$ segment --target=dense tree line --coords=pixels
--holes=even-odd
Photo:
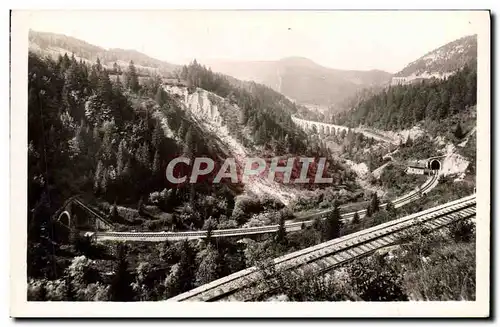
[[[187,82],[188,88],[192,89],[198,87],[214,93],[229,100],[240,107],[242,111],[242,116],[239,123],[250,128],[254,140],[257,145],[264,145],[277,143],[277,153],[299,153],[304,154],[307,148],[305,135],[295,126],[290,116],[298,111],[298,107],[284,96],[265,86],[252,82],[241,82],[221,74],[215,73],[201,65],[195,60],[190,64],[183,67],[179,77]]]
[[[156,73],[160,73],[164,75],[169,75],[174,68],[174,65],[148,56],[140,52],[132,50],[126,50],[117,48],[109,49],[105,49],[100,47],[75,38],[59,34],[33,31],[29,31],[29,41],[36,45],[36,51],[42,54],[47,53],[51,47],[63,49],[70,53],[72,53],[76,56],[85,60],[94,61],[98,59],[102,61],[103,65],[113,66],[119,62],[126,62],[133,60],[138,67],[136,67],[138,74],[142,76],[150,76]]]
[[[40,199],[40,193],[51,185],[55,187],[53,197],[64,199],[70,194],[90,191],[111,201],[135,201],[164,184],[163,172],[169,158],[181,153],[193,155],[214,155],[218,150],[215,145],[202,142],[202,133],[160,86],[160,77],[154,77],[139,85],[137,73],[132,61],[122,80],[111,81],[107,70],[103,68],[98,60],[92,66],[64,55],[55,61],[30,54],[29,60],[28,111],[29,172],[31,197],[30,206]],[[181,141],[180,145],[172,138],[166,138],[162,122],[153,116],[158,109],[166,118],[169,127]]]
[[[340,113],[334,117],[335,123],[352,126],[365,125],[387,130],[402,129],[411,127],[423,120],[437,121],[459,113],[476,104],[476,67],[466,66],[445,80],[425,80],[416,84],[400,86],[393,86],[375,95],[370,96],[359,102],[352,110]]]
[[[66,55],[54,60],[29,53],[28,68],[28,203],[29,237],[34,243],[30,253],[35,259],[29,262],[35,264],[41,258],[47,258],[42,242],[51,247],[48,239],[55,240],[60,233],[51,223],[51,216],[69,197],[77,194],[86,195],[113,203],[137,205],[138,201],[154,191],[160,191],[168,187],[163,173],[169,160],[176,155],[187,153],[214,157],[219,148],[209,142],[201,142],[203,134],[161,87],[159,78],[155,76],[140,84],[132,61],[121,79],[111,80],[109,72],[98,61],[91,65]],[[198,203],[195,198],[202,194],[222,193],[230,204],[233,196],[224,185],[212,185],[201,182],[195,185],[181,186],[172,190],[163,208],[172,210],[174,205],[189,200],[193,203]],[[165,136],[164,121],[157,119],[159,111],[165,119],[169,129],[174,135],[169,138]],[[58,269],[52,269],[47,274],[52,276]]]

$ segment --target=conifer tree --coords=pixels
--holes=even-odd
[[[127,252],[127,248],[125,244],[119,244],[117,247],[117,254],[116,265],[114,271],[114,275],[109,289],[110,295],[110,300],[113,301],[125,302],[134,300],[134,292],[132,286],[133,278],[128,269]]]
[[[202,285],[210,282],[220,277],[222,272],[224,263],[222,254],[210,243],[205,250],[205,254],[196,271],[196,285]]]
[[[163,106],[166,102],[166,96],[165,92],[162,87],[158,87],[155,97],[155,99],[158,104],[158,105]]]
[[[133,92],[138,92],[140,88],[139,84],[138,79],[136,68],[132,60],[131,60],[129,64],[128,70],[126,76],[127,76],[126,81],[126,87]]]
[[[65,288],[64,301],[76,301],[76,293],[71,281],[71,278],[68,276],[66,276],[65,281]]]
[[[188,240],[187,239],[182,242],[180,254],[179,269],[179,284],[180,292],[184,292],[190,289],[194,286],[193,283],[195,279],[196,266],[195,259],[195,253]]]
[[[325,224],[324,239],[326,240],[330,240],[339,237],[341,232],[342,224],[339,210],[337,201],[334,201],[333,210],[331,211],[326,219]]]
[[[105,194],[107,190],[108,184],[108,171],[105,167],[102,172],[102,178],[100,184],[100,191],[104,193]]]
[[[147,169],[151,168],[150,163],[150,156],[148,144],[145,141],[139,148],[136,154],[136,158],[139,163],[141,163],[141,165]]]
[[[186,134],[185,139],[184,151],[183,152],[185,156],[192,159],[195,154],[194,147],[195,149],[195,143],[194,138],[193,131],[191,127],[189,127]]]
[[[160,156],[158,150],[155,153],[152,165],[152,171],[154,175],[157,175],[160,171]]]
[[[317,231],[321,232],[323,228],[323,225],[320,218],[318,217],[316,217],[313,222],[313,223],[312,227]]]
[[[212,223],[208,223],[206,233],[205,243],[207,244],[211,244],[212,240],[213,225]]]
[[[118,217],[118,212],[116,200],[115,201],[112,207],[111,214],[111,216],[115,221]]]
[[[144,206],[143,202],[143,198],[141,196],[140,198],[137,206],[139,214],[142,215],[143,213]]]
[[[351,223],[353,224],[351,225],[358,225],[360,222],[360,218],[358,212],[355,212]]]
[[[285,221],[285,216],[281,211],[279,214],[279,223],[278,230],[276,236],[276,242],[279,244],[287,245],[287,239]]]
[[[395,210],[394,203],[393,205],[392,201],[388,201],[386,205],[386,211],[391,212]]]
[[[101,152],[100,152],[105,162],[108,162],[112,157],[112,134],[111,127],[106,127],[105,130],[104,135],[101,146]]]
[[[371,202],[370,207],[371,205],[371,213],[374,213],[378,211],[380,203],[376,192],[375,191],[372,195]]]
[[[163,131],[159,122],[155,125],[155,127],[152,134],[152,144],[155,149],[159,150],[161,146],[163,137]]]
[[[99,160],[98,163],[94,176],[94,190],[96,193],[100,190],[103,172],[104,168],[103,164],[101,160]]]
[[[372,217],[372,207],[370,202],[370,206],[369,204],[366,210],[366,216],[368,217]]]
[[[46,287],[47,282],[45,280],[41,283],[37,296],[37,301],[48,301],[48,297],[47,286]]]
[[[463,138],[464,134],[463,136],[463,131],[460,123],[458,123],[456,127],[454,132],[454,136],[458,139],[459,139]]]
[[[117,169],[117,175],[120,176],[121,176],[124,170],[125,162],[125,150],[126,152],[125,145],[125,141],[126,140],[122,139],[119,144],[116,160],[117,161],[116,165]]]

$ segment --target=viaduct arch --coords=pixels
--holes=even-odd
[[[75,229],[81,229],[88,230],[89,228],[95,230],[109,230],[112,226],[112,222],[106,218],[102,213],[98,213],[83,203],[76,197],[70,197],[52,218],[68,229],[72,230]]]
[[[70,229],[72,228],[71,214],[66,210],[65,210],[58,216],[57,221],[58,221],[65,226]]]
[[[344,126],[339,125],[329,124],[301,119],[294,116],[292,116],[292,121],[297,125],[303,129],[307,131],[312,131],[316,133],[321,133],[330,135],[334,135],[343,131],[348,132],[349,128]]]
[[[322,133],[328,135],[334,135],[343,131],[349,132],[350,128],[345,126],[330,124],[323,123],[319,122],[306,120],[298,118],[293,115],[291,117],[293,122],[304,130],[307,131],[311,131],[314,133]],[[397,140],[391,139],[385,136],[376,133],[366,129],[360,128],[353,128],[352,130],[358,133],[362,133],[366,137],[394,144],[394,146],[398,144]]]

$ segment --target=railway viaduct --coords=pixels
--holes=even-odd
[[[308,130],[316,131],[317,133],[332,134],[336,134],[342,131],[348,132],[350,128],[343,126],[339,125],[329,124],[301,119],[294,116],[292,116],[292,121],[297,125],[303,129],[307,131]]]
[[[100,214],[83,203],[81,201],[76,195],[67,200],[59,210],[54,214],[53,219],[58,222],[63,226],[70,230],[84,230],[88,231],[92,230],[94,231],[109,230],[112,226],[112,222],[105,218]]]
[[[291,117],[293,122],[304,130],[307,131],[312,131],[315,133],[320,133],[328,135],[334,135],[343,131],[347,132],[351,129],[345,126],[332,124],[323,123],[315,121],[306,120],[298,118],[292,115]],[[361,133],[366,137],[375,139],[381,141],[397,145],[399,143],[395,140],[390,138],[383,135],[377,134],[376,132],[361,128],[353,128],[353,132]]]

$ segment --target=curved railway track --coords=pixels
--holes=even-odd
[[[476,199],[475,194],[467,197],[457,200],[388,222],[295,252],[286,255],[273,260],[272,264],[278,272],[287,271],[319,274],[324,273],[338,266],[356,258],[367,255],[381,248],[397,243],[402,235],[412,232],[411,228],[418,226],[424,226],[431,229],[436,229],[458,220],[476,216]],[[247,301],[252,300],[270,291],[266,283],[262,283],[263,277],[262,273],[257,267],[251,267],[176,296],[166,301]]]
[[[154,241],[158,242],[168,240],[196,239],[206,237],[206,231],[193,231],[191,232],[178,232],[174,233],[170,232],[97,232],[93,235],[97,241]],[[277,232],[279,225],[270,225],[266,226],[232,229],[212,230],[212,237],[219,237],[242,236]],[[393,205],[397,208],[419,199],[421,195],[428,192],[437,185],[439,175],[435,174],[430,177],[425,183],[420,186],[420,190],[415,190],[393,201]],[[319,217],[323,219],[333,209],[324,209],[326,210],[311,214],[305,217],[310,220],[288,223],[285,225],[288,232],[301,230],[303,224],[308,227],[313,224],[315,219]],[[361,219],[366,213],[366,209],[362,210],[341,214],[344,221],[352,219],[356,212],[357,212]],[[383,204],[379,207],[384,208],[387,204]]]

